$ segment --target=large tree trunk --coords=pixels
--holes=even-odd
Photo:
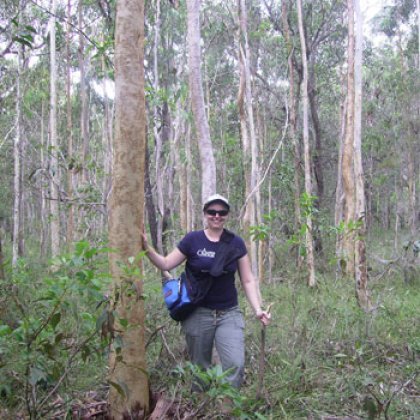
[[[309,109],[308,94],[308,70],[306,50],[306,43],[303,24],[302,2],[299,0],[297,2],[299,29],[301,48],[303,75],[302,93],[303,115],[303,130],[304,152],[305,176],[305,192],[308,200],[312,200],[312,191],[311,168],[310,155],[309,140],[308,113]],[[313,288],[316,285],[313,249],[312,222],[312,215],[310,210],[306,208],[306,228],[305,232],[306,248],[306,257],[308,273],[308,285]]]
[[[188,24],[188,32],[187,36],[188,48],[189,85],[191,94],[193,114],[197,133],[202,175],[202,202],[210,195],[216,193],[216,167],[210,135],[210,130],[205,110],[203,89],[200,65],[201,65],[200,30],[200,23],[199,19],[200,7],[200,0],[187,0]]]
[[[50,159],[50,205],[51,219],[50,223],[51,235],[51,250],[53,258],[60,253],[60,209],[59,202],[60,198],[59,191],[59,185],[60,179],[59,175],[58,154],[57,125],[57,95],[56,91],[57,75],[56,52],[56,46],[55,39],[56,33],[55,29],[56,21],[55,15],[56,11],[56,0],[52,0],[50,23],[50,120],[50,146],[51,150]]]
[[[141,271],[141,260],[130,258],[137,256],[141,250],[140,234],[143,224],[145,151],[146,137],[146,118],[144,88],[144,1],[120,0],[117,7],[115,45],[115,85],[116,117],[112,185],[109,210],[109,236],[111,248],[115,250],[110,256],[110,265],[115,287],[115,334],[119,334],[122,344],[117,356],[114,352],[110,360],[110,387],[109,401],[111,418],[117,419],[126,418],[139,419],[144,417],[149,409],[149,392],[145,353],[144,328],[144,305],[142,297],[142,284],[137,275],[137,266]],[[129,275],[123,272],[123,266],[134,266]],[[128,322],[128,328],[117,321],[123,319]],[[126,395],[120,395],[122,389]]]
[[[363,46],[362,17],[359,0],[354,0],[355,4],[356,22],[355,45],[355,86],[354,141],[354,163],[355,185],[355,221],[360,224],[355,239],[355,279],[357,300],[361,308],[367,311],[371,309],[371,303],[367,286],[368,285],[366,251],[366,243],[365,239],[366,233],[366,213],[364,179],[362,160],[361,134],[362,126],[362,52]]]

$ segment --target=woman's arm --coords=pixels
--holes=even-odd
[[[262,303],[259,286],[252,272],[251,267],[250,261],[248,255],[245,255],[238,260],[238,265],[241,282],[248,300],[255,313],[256,317],[261,321],[263,325],[268,325],[270,321],[271,315],[267,311],[263,311],[261,307]]]
[[[148,243],[147,237],[143,231],[142,235],[143,243],[143,250],[147,251],[146,255],[151,262],[159,269],[163,271],[169,271],[176,267],[186,260],[186,256],[177,248],[176,248],[166,256],[163,256],[156,252]]]

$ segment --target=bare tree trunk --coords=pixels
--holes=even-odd
[[[188,52],[189,82],[191,94],[193,114],[198,137],[198,144],[200,157],[202,177],[202,202],[207,197],[216,192],[216,167],[210,135],[210,130],[205,110],[201,71],[200,23],[199,19],[200,7],[200,0],[187,0],[188,26],[187,43],[188,41]]]
[[[397,176],[396,175],[395,182],[395,214],[394,235],[394,252],[396,256],[398,254],[399,246],[398,241],[400,220],[399,213],[400,191],[400,186],[398,181],[399,177]]]
[[[179,200],[179,205],[180,225],[182,232],[188,232],[189,229],[188,224],[188,206],[187,183],[187,166],[185,161],[182,161],[182,150],[184,149],[181,145],[181,138],[185,138],[185,120],[182,116],[183,105],[179,99],[176,108],[176,112],[174,126],[173,142],[175,150],[175,162],[176,172],[178,176],[179,190],[180,197]]]
[[[72,117],[71,79],[71,62],[70,45],[71,23],[71,0],[68,0],[67,5],[66,45],[66,85],[67,107],[66,111],[67,127],[67,197],[69,201],[68,207],[67,226],[67,245],[69,248],[72,244],[74,239],[74,218],[73,195],[73,168],[74,164],[73,159],[73,140]]]
[[[107,93],[107,88],[106,79],[104,76],[103,81],[104,100],[103,131],[103,139],[102,143],[103,147],[103,157],[104,173],[102,189],[102,199],[106,207],[111,188],[112,155],[112,112],[109,99]],[[102,56],[101,62],[103,74],[106,74],[106,65],[104,56]],[[103,220],[103,224],[102,228],[105,228],[106,220]],[[106,211],[105,213],[105,219],[106,217]]]
[[[355,230],[353,225],[355,218],[355,198],[354,161],[354,100],[355,96],[354,89],[354,51],[355,47],[354,24],[354,13],[353,0],[348,0],[348,65],[347,88],[347,110],[346,131],[344,141],[342,165],[342,171],[345,202],[344,215],[345,227],[345,231],[343,239],[343,261],[344,271],[350,277],[354,277],[355,270],[354,263],[354,252]]]
[[[43,181],[40,185],[41,195],[41,237],[40,256],[44,257],[48,254],[49,234],[48,219],[49,207],[49,203],[47,199],[45,189]],[[42,101],[41,108],[41,152],[40,150],[41,166],[42,168],[46,168],[47,164],[44,151],[46,150],[45,137],[44,120],[45,122],[45,108],[44,101]]]
[[[51,250],[53,258],[60,253],[60,211],[59,202],[60,198],[59,191],[59,181],[60,183],[58,160],[58,151],[57,130],[56,126],[57,120],[57,95],[56,91],[57,75],[56,52],[56,45],[55,41],[56,33],[55,29],[56,21],[55,15],[56,11],[56,0],[52,0],[50,23],[50,117],[49,121],[51,155],[50,160],[50,204],[51,220],[50,224],[51,234]]]
[[[131,258],[137,256],[141,249],[141,241],[139,233],[143,227],[145,155],[146,135],[146,117],[144,87],[144,1],[119,0],[117,8],[115,42],[115,87],[116,117],[112,185],[109,210],[109,235],[111,248],[117,250],[110,254],[110,266],[115,286],[115,312],[116,328],[123,344],[117,358],[114,352],[110,362],[110,381],[111,385],[109,399],[111,418],[144,418],[149,409],[149,389],[146,368],[144,326],[145,318],[142,294],[142,283],[135,274],[137,267],[141,270],[141,260]],[[133,266],[132,275],[124,273],[122,266]],[[119,323],[123,319],[129,323],[127,328]],[[123,396],[118,392],[120,389],[127,390],[127,395]]]
[[[304,152],[305,174],[305,192],[308,198],[312,197],[312,191],[311,168],[309,143],[308,112],[309,108],[308,97],[308,71],[306,51],[306,44],[303,23],[302,3],[301,0],[297,0],[298,17],[303,71],[303,89],[302,93],[303,111],[303,130]],[[311,211],[307,210],[306,219],[306,233],[305,237],[306,241],[306,257],[308,273],[308,286],[313,287],[316,285],[314,261],[313,248],[312,225],[312,216]]]
[[[335,227],[337,228],[336,243],[336,248],[337,268],[336,272],[337,276],[342,273],[343,265],[341,262],[343,261],[343,246],[344,234],[338,229],[344,218],[344,201],[345,199],[343,185],[343,176],[342,171],[343,167],[342,163],[344,150],[344,142],[346,130],[347,112],[347,100],[345,95],[343,92],[343,100],[340,107],[341,112],[340,117],[341,124],[339,142],[339,149],[337,171],[336,196],[335,197]]]
[[[78,5],[78,15],[79,37],[79,47],[78,52],[79,60],[80,82],[80,99],[81,103],[80,120],[81,134],[83,163],[82,180],[83,184],[88,182],[88,170],[86,165],[89,158],[89,118],[88,95],[88,87],[86,81],[86,70],[85,47],[84,31],[83,6],[83,0],[79,0]]]
[[[408,137],[406,142],[407,144],[407,173],[408,195],[408,218],[410,231],[412,238],[415,238],[417,230],[416,227],[417,212],[416,211],[416,185],[415,156],[416,156],[413,143],[416,136],[414,132],[412,138]]]
[[[157,233],[158,231],[156,219],[156,210],[153,199],[153,195],[151,182],[150,177],[150,154],[148,144],[146,141],[145,173],[145,177],[144,181],[145,183],[145,202],[148,218],[148,223],[153,246],[157,250]]]
[[[192,168],[193,164],[191,148],[191,126],[189,123],[187,126],[185,139],[186,161],[187,167],[186,171],[187,197],[187,222],[188,230],[193,230],[196,224],[195,216],[195,212],[193,210],[193,203],[191,185],[192,187]]]
[[[288,22],[288,1],[282,1],[282,23],[284,30],[284,35],[286,40],[288,55],[289,90],[288,100],[288,104],[290,124],[290,137],[293,145],[294,155],[294,230],[296,233],[300,231],[301,221],[301,216],[300,197],[301,193],[300,182],[300,175],[301,171],[300,166],[301,157],[298,136],[296,135],[297,127],[297,112],[298,104],[295,93],[295,70],[293,57],[294,53],[293,43],[291,39],[289,23]],[[302,266],[302,258],[298,250],[296,256],[298,268]]]
[[[159,253],[163,254],[163,248],[162,237],[163,233],[164,203],[163,180],[164,174],[162,162],[162,135],[163,123],[160,117],[157,102],[156,100],[153,109],[153,130],[155,141],[155,172],[157,211],[157,249]],[[160,26],[161,22],[160,13],[160,0],[156,0],[155,29],[153,49],[153,75],[154,79],[153,86],[155,95],[159,95],[159,80],[158,57],[158,51],[160,39]],[[160,131],[159,132],[158,125],[159,120],[161,123]]]
[[[362,53],[363,45],[362,16],[359,0],[354,0],[355,4],[356,31],[355,34],[355,95],[354,99],[355,103],[354,124],[354,163],[355,185],[355,220],[360,224],[355,239],[355,275],[356,295],[360,307],[366,311],[370,310],[372,306],[368,291],[368,284],[365,235],[366,237],[366,220],[365,197],[364,176],[362,162],[362,143],[361,145],[362,129]]]
[[[21,83],[22,63],[23,59],[22,54],[22,46],[18,45],[18,60],[16,86],[16,128],[13,151],[14,161],[14,188],[13,225],[12,261],[12,268],[16,267],[19,255],[19,239],[21,235],[21,215],[22,197],[21,170],[22,162],[21,164],[22,137],[22,100]]]
[[[244,0],[239,0],[239,24],[240,30],[239,43],[240,65],[241,78],[240,82],[239,104],[241,124],[241,131],[244,147],[243,151],[244,155],[244,163],[245,177],[249,179],[247,184],[246,199],[246,206],[244,218],[244,227],[247,232],[251,226],[257,226],[258,197],[256,187],[258,182],[259,172],[258,162],[259,158],[258,140],[256,134],[252,101],[251,75],[250,66],[250,51],[248,39],[247,20],[247,14],[246,5]],[[248,244],[254,276],[258,279],[258,259],[257,244],[256,240],[249,240]]]

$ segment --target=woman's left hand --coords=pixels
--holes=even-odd
[[[261,310],[256,311],[256,316],[264,326],[265,326],[269,325],[271,318],[271,313],[270,315],[269,311],[264,311],[260,309]]]

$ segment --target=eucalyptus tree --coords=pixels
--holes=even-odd
[[[313,288],[316,285],[313,249],[312,214],[310,201],[312,200],[312,181],[310,155],[308,117],[309,106],[308,93],[308,69],[306,49],[306,42],[304,30],[302,6],[302,0],[297,0],[297,4],[301,49],[301,53],[303,73],[302,94],[303,116],[303,131],[304,153],[305,179],[305,194],[307,205],[305,210],[306,216],[305,224],[306,256],[308,272],[308,285]]]
[[[49,31],[50,37],[50,97],[49,140],[51,152],[50,163],[50,189],[51,193],[50,198],[51,226],[51,250],[53,258],[60,253],[60,196],[59,190],[60,186],[59,151],[59,147],[57,135],[57,73],[56,50],[56,1],[52,0]]]
[[[14,159],[14,177],[13,190],[14,194],[13,215],[13,235],[12,258],[12,266],[15,267],[17,263],[18,257],[22,255],[19,251],[19,244],[22,239],[22,226],[23,222],[22,213],[22,179],[21,175],[22,169],[22,138],[23,132],[22,109],[22,83],[23,59],[23,45],[18,45],[16,85],[16,117],[15,126],[14,149],[13,153]],[[24,1],[19,1],[19,14],[18,21],[20,26],[23,21],[22,15],[24,12]]]
[[[201,49],[200,44],[201,40],[200,27],[200,0],[187,0],[187,10],[188,16],[187,31],[188,53],[189,81],[192,107],[197,135],[200,155],[202,187],[202,201],[210,195],[216,192],[216,167],[207,116],[205,110],[204,97],[201,70]]]
[[[109,401],[111,418],[143,418],[149,410],[149,391],[145,352],[144,302],[142,298],[142,284],[139,278],[139,271],[141,264],[138,255],[141,249],[141,239],[139,234],[143,227],[145,150],[146,136],[146,119],[144,77],[144,1],[121,0],[118,4],[116,19],[115,46],[115,98],[116,106],[112,190],[109,205],[109,240],[113,251],[110,255],[110,265],[115,287],[114,305],[115,315],[115,324],[114,333],[118,334],[122,347],[114,343],[114,349],[110,362],[110,388]]]
[[[246,4],[244,0],[238,1],[239,29],[239,58],[240,72],[238,99],[238,106],[239,112],[241,137],[243,152],[243,162],[245,182],[245,209],[243,217],[244,225],[246,231],[257,224],[257,212],[261,210],[258,205],[258,197],[260,192],[257,184],[260,176],[259,169],[259,150],[254,120],[251,71],[251,52],[248,37],[248,16]],[[258,259],[256,240],[248,241],[248,246],[250,250],[252,265],[252,269],[255,276],[258,275],[257,265]]]

